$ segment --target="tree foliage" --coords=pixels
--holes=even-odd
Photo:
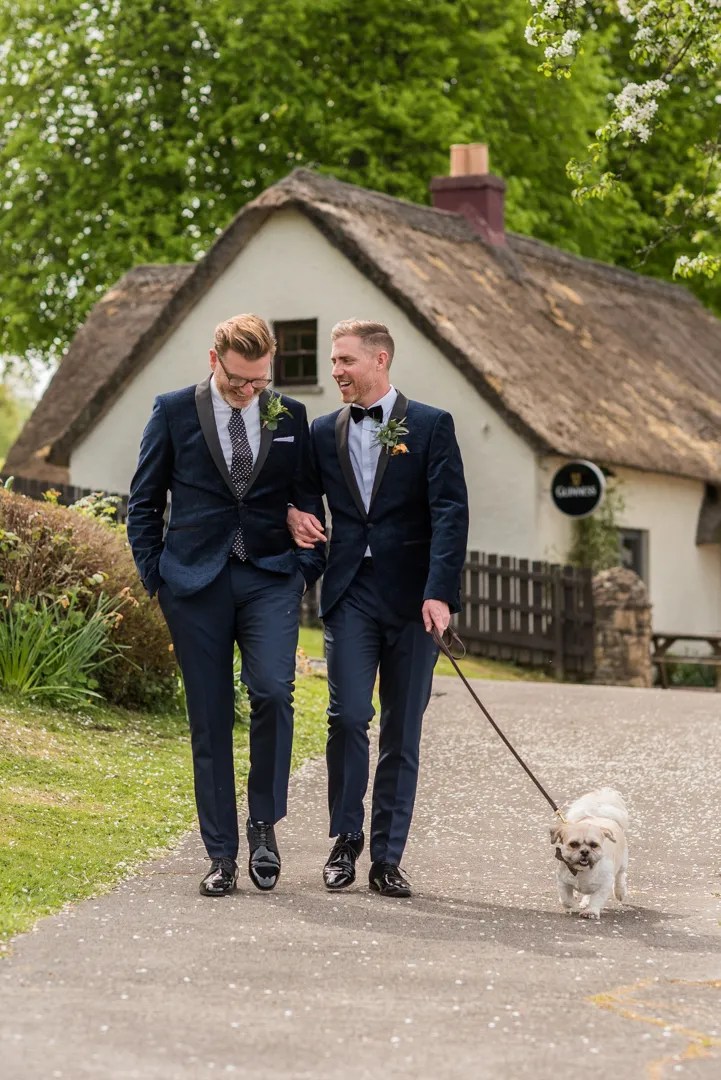
[[[6,385],[0,385],[0,469],[10,447],[15,440],[21,428],[24,421],[31,411],[29,402],[22,400]]]
[[[608,113],[582,159],[570,158],[566,169],[577,186],[572,194],[580,201],[603,197],[617,189],[629,172],[636,171],[653,160],[645,149],[652,137],[656,143],[656,160],[670,148],[665,176],[658,168],[651,170],[658,183],[653,192],[659,211],[660,239],[681,238],[696,250],[676,254],[675,273],[688,278],[697,273],[712,277],[721,269],[721,167],[718,154],[721,147],[721,3],[717,0],[528,0],[533,9],[525,33],[530,44],[543,48],[542,73],[569,78],[573,64],[593,36],[615,31],[617,82]],[[663,135],[673,134],[671,148]]]
[[[109,0],[101,5],[74,0],[0,0],[0,84],[4,90],[0,134],[0,175],[2,179],[0,353],[51,358],[63,349],[92,304],[127,268],[138,263],[186,261],[198,258],[244,203],[298,164],[418,202],[428,201],[429,178],[446,172],[451,142],[488,141],[494,171],[507,178],[507,226],[580,253],[623,264],[633,262],[635,250],[658,237],[657,181],[661,166],[651,172],[629,168],[607,200],[580,207],[572,202],[562,163],[580,157],[604,119],[606,98],[618,79],[617,28],[610,24],[591,36],[581,70],[561,85],[537,78],[537,52],[524,40],[527,0],[293,0]]]

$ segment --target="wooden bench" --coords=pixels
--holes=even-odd
[[[721,693],[721,634],[652,633],[653,650],[651,660],[658,666],[662,688],[669,688],[668,664],[691,664],[715,668],[716,676],[716,690]],[[696,645],[695,650],[685,653],[671,653],[670,650],[676,642],[688,642]],[[710,646],[711,652],[701,652],[698,647],[702,643]]]

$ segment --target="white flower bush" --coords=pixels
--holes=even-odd
[[[596,133],[596,142],[590,144],[586,161],[571,160],[567,165],[567,173],[576,184],[573,194],[576,199],[602,198],[619,185],[619,175],[602,167],[613,143],[629,149],[649,142],[662,119],[662,103],[673,81],[693,79],[708,89],[710,107],[720,106],[719,75],[721,68],[721,0],[534,0],[528,0],[531,10],[525,35],[528,44],[542,51],[543,59],[538,68],[547,77],[569,78],[573,65],[582,50],[584,36],[598,31],[600,19],[620,19],[634,27],[630,60],[640,74],[649,73],[647,80],[628,81],[612,99],[607,121]],[[697,245],[721,228],[721,168],[718,163],[720,137],[713,146],[692,149],[709,163],[702,189],[698,193],[672,192],[664,197],[667,212],[682,206],[683,212],[697,227],[693,239]],[[700,251],[677,259],[674,273],[687,277],[698,273],[712,276],[721,270],[721,259]]]

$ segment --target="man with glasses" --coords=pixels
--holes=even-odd
[[[285,815],[293,729],[292,701],[301,596],[323,571],[324,544],[302,551],[294,547],[286,526],[287,504],[313,505],[322,519],[322,504],[308,488],[310,469],[308,425],[304,405],[268,390],[276,342],[266,322],[246,313],[217,325],[210,355],[211,375],[198,385],[158,396],[143,436],[137,469],[131,485],[127,521],[129,541],[143,584],[151,596],[156,594],[169,628],[184,682],[191,734],[196,799],[201,835],[212,865],[199,886],[202,896],[222,896],[236,889],[238,837],[232,735],[235,711],[234,648],[237,642],[242,656],[241,680],[247,687],[251,711],[247,830],[250,878],[259,890],[273,890],[282,868],[273,825]],[[168,492],[170,496],[170,519],[163,528]]]

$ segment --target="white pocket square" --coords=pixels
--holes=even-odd
[[[294,442],[294,436],[290,436],[286,436],[276,437],[272,442]]]

